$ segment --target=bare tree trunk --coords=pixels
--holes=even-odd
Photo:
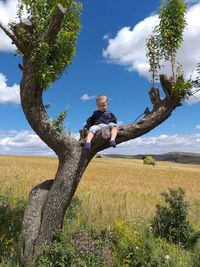
[[[27,207],[25,213],[23,223],[23,246],[21,252],[21,260],[23,265],[27,266],[35,262],[38,258],[42,251],[42,246],[51,242],[53,236],[58,229],[62,227],[64,216],[79,183],[85,169],[95,153],[94,151],[90,153],[83,149],[80,143],[71,137],[69,133],[60,132],[55,128],[50,120],[43,104],[42,97],[43,90],[37,83],[35,79],[37,68],[30,60],[24,57],[23,67],[23,76],[20,87],[21,102],[23,110],[29,123],[34,130],[47,145],[54,150],[57,155],[59,160],[59,164],[55,179],[47,181],[35,187],[30,194]]]
[[[41,247],[45,244],[49,244],[51,241],[53,236],[57,230],[63,226],[63,221],[66,211],[70,204],[71,200],[74,195],[83,173],[93,155],[87,156],[82,148],[76,148],[70,156],[59,160],[59,166],[54,180],[49,180],[34,188],[30,194],[23,222],[23,247],[21,252],[21,256],[23,265],[27,266],[35,262],[41,254]]]

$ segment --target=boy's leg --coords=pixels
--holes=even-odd
[[[116,146],[116,142],[115,142],[118,132],[118,125],[114,123],[110,123],[109,126],[111,129],[111,134],[110,145],[115,148]]]
[[[95,126],[90,127],[89,132],[87,136],[86,142],[85,145],[85,149],[89,150],[90,148],[91,150],[91,142],[94,137],[95,133],[100,130],[99,126],[97,125],[93,125]]]
[[[109,127],[111,128],[111,139],[109,140],[114,141],[115,141],[116,138],[118,133],[118,125],[115,123],[109,123]]]
[[[90,128],[89,131],[87,138],[87,141],[85,142],[91,142],[94,137],[94,136],[96,132],[101,130],[103,127],[108,126],[105,124],[97,124],[99,125],[95,125]]]
[[[94,136],[94,133],[90,131],[87,136],[87,138],[86,142],[91,142]]]
[[[111,133],[111,140],[113,140],[113,142],[116,138],[118,133],[118,129],[115,125],[113,128],[112,126]]]

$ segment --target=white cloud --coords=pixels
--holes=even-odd
[[[104,35],[103,39],[105,40],[109,40],[109,34],[105,34],[107,35]]]
[[[5,76],[1,73],[0,74],[0,104],[8,104],[6,103],[20,104],[20,92],[19,85],[15,84],[13,86],[9,87],[7,84],[7,80]]]
[[[200,0],[186,0],[184,1],[190,5],[192,5],[200,2]]]
[[[184,101],[189,105],[191,105],[196,104],[200,102],[200,90],[198,91],[197,92],[196,88],[192,88],[191,91],[191,93],[195,93],[186,100]]]
[[[184,135],[166,135],[164,134],[159,136],[153,137],[140,137],[136,139],[125,142],[117,146],[115,149],[111,148],[107,149],[102,152],[105,154],[125,154],[129,155],[144,154],[158,154],[170,152],[194,152],[199,153],[200,151],[200,134]]]
[[[87,95],[89,94],[85,94],[79,98],[84,102],[95,98],[97,96],[92,95],[92,96]]]
[[[103,52],[103,56],[112,62],[118,64],[122,65],[128,68],[129,72],[134,70],[138,72],[141,76],[149,77],[148,69],[149,71],[149,65],[145,55],[145,51],[146,39],[151,32],[153,27],[158,23],[158,16],[150,16],[137,24],[132,30],[130,27],[125,27],[120,30],[117,34],[115,38],[108,40],[108,44],[107,48]]]
[[[200,124],[198,124],[198,126],[197,124],[195,128],[199,130],[200,128]]]
[[[200,152],[200,134],[184,135],[167,135],[163,134],[163,135],[151,137],[140,137],[136,139],[123,143],[119,145],[115,148],[109,148],[100,153],[107,154],[137,154],[156,154],[168,152]],[[34,132],[25,130],[20,131],[12,130],[7,131],[5,130],[0,130],[0,154],[27,155],[52,156],[56,156],[53,150],[50,149]],[[79,133],[72,135],[79,141]]]
[[[11,131],[0,130],[0,153],[3,154],[24,155],[30,155],[51,156],[55,156],[55,155],[54,151],[49,148],[34,132],[30,131],[23,130],[21,131],[9,130]]]
[[[149,65],[148,61],[146,57],[146,41],[148,37],[152,32],[152,28],[159,23],[158,15],[153,15],[146,18],[142,21],[135,25],[133,28],[129,27],[125,27],[119,30],[115,37],[108,39],[108,44],[107,48],[103,51],[103,55],[108,61],[112,63],[121,65],[125,67],[128,71],[136,71],[139,75],[144,77],[150,79],[149,69]],[[196,2],[192,1],[193,3],[188,10],[187,17],[187,21],[188,25],[185,31],[184,36],[184,42],[179,50],[177,58],[179,62],[183,65],[187,78],[189,78],[193,70],[194,71],[193,76],[195,76],[195,69],[198,62],[200,62],[200,22],[199,18],[200,10],[200,1]],[[187,102],[190,104],[196,103],[200,101],[200,94],[195,95],[199,100],[192,98]],[[161,70],[169,75],[171,71],[169,65],[165,65],[164,71],[163,69]]]
[[[0,1],[0,18],[1,24],[2,22],[4,26],[9,25],[7,24],[11,21],[14,21],[16,18],[17,8],[18,0],[8,0],[6,1]],[[0,46],[0,51],[8,52],[12,52],[16,50],[16,47],[10,43],[12,42],[0,28],[0,41],[1,39]]]

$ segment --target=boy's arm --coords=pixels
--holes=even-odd
[[[82,129],[79,131],[80,135],[80,140],[85,138],[87,136],[89,128],[94,124],[94,115],[93,117],[94,113],[92,116],[87,119],[86,123],[83,128],[84,129]]]
[[[93,115],[87,119],[86,124],[84,127],[85,129],[86,127],[88,131],[90,127],[94,125],[94,112]]]

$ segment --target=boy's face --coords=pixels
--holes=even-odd
[[[96,102],[97,104],[98,110],[102,112],[106,111],[108,105],[108,101],[105,99],[101,99]]]

